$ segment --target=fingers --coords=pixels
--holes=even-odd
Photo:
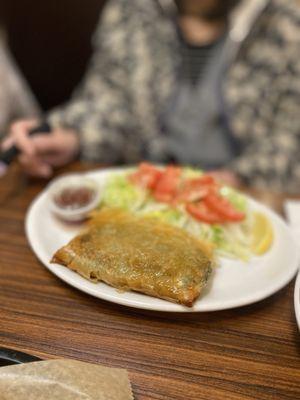
[[[43,177],[49,177],[53,171],[53,167],[57,167],[62,166],[74,159],[78,153],[79,149],[79,141],[77,133],[75,131],[63,129],[55,129],[49,134],[39,134],[29,137],[28,131],[37,125],[37,121],[22,121],[13,125],[11,131],[10,135],[5,141],[2,148],[8,148],[11,144],[15,144],[20,150],[20,154],[18,158],[25,172],[31,175]]]
[[[61,149],[63,145],[62,140],[62,138],[54,133],[47,135],[38,135],[38,134],[34,136],[30,139],[35,150],[36,154],[43,154],[59,152]]]
[[[2,141],[1,146],[1,150],[3,150],[4,151],[9,149],[14,143],[14,138],[13,140],[12,136],[8,136]]]
[[[78,153],[79,149],[79,141],[78,136],[74,131],[57,129],[52,132],[52,135],[37,135],[32,138],[32,140],[36,150],[36,155],[38,155],[46,162],[56,167],[62,166],[71,161],[75,158]]]
[[[21,152],[30,156],[34,154],[35,150],[33,144],[32,144],[28,134],[29,130],[36,126],[37,121],[33,120],[26,120],[22,121],[19,121],[13,124],[12,124],[9,135],[3,142],[1,146],[3,150],[7,149],[13,145],[17,146]]]
[[[42,177],[46,178],[51,176],[53,171],[52,166],[57,165],[52,161],[55,161],[56,155],[56,145],[53,145],[53,141],[55,141],[52,134],[49,134],[49,136],[45,136],[41,135],[34,137],[30,137],[31,147],[33,148],[33,152],[31,154],[26,151],[24,151],[19,155],[18,160],[22,167],[26,173],[32,176],[38,177]]]
[[[32,176],[46,178],[50,177],[53,173],[53,169],[52,169],[51,165],[46,162],[38,157],[34,157],[26,155],[27,154],[23,154],[19,156],[19,161],[22,166],[26,172],[28,174]]]
[[[54,167],[58,167],[62,166],[66,164],[66,157],[65,153],[61,152],[57,152],[59,153],[46,154],[42,156],[42,160],[46,163]]]

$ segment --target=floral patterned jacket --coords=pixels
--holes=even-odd
[[[52,111],[49,118],[54,126],[74,127],[80,136],[83,159],[113,163],[134,163],[146,157],[153,160],[164,161],[167,151],[159,120],[162,111],[166,106],[176,83],[178,67],[180,63],[179,41],[175,23],[170,10],[171,0],[110,0],[105,8],[93,40],[94,53],[84,79],[68,103]],[[300,7],[295,0],[271,0],[258,16],[228,67],[222,83],[222,90],[228,112],[231,132],[238,141],[241,149],[238,157],[228,166],[248,183],[270,189],[291,192],[299,192],[300,182]]]

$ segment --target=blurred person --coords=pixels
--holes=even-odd
[[[300,8],[296,0],[252,0],[248,18],[230,19],[231,11],[238,1],[230,0],[130,0],[110,0],[106,6],[94,38],[94,53],[84,79],[68,103],[49,113],[48,118],[54,128],[51,135],[28,138],[26,131],[38,121],[20,121],[12,126],[10,135],[3,145],[4,149],[14,141],[22,151],[20,162],[29,173],[47,177],[52,174],[53,168],[67,163],[79,155],[84,159],[109,163],[133,163],[142,159],[198,165],[204,168],[217,170],[219,175],[232,184],[240,180],[245,183],[275,190],[297,191],[300,180],[300,113],[299,58]]]
[[[6,43],[5,34],[4,30],[0,28],[0,137],[4,135],[12,121],[16,119],[34,117],[38,116],[40,113],[40,109],[26,82],[11,55]]]

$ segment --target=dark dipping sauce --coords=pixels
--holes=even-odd
[[[91,203],[94,198],[96,193],[92,188],[84,187],[71,187],[62,189],[59,193],[54,196],[54,200],[57,206],[61,208],[71,210],[75,210],[86,206]]]

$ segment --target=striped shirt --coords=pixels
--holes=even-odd
[[[206,66],[208,65],[213,55],[215,47],[217,46],[218,42],[213,42],[215,43],[200,46],[191,44],[186,42],[182,38],[182,53],[183,59],[182,72],[182,76],[183,80],[188,81],[195,86],[205,73]]]

